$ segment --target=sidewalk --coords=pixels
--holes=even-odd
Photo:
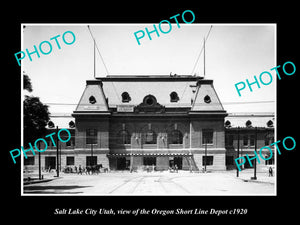
[[[225,172],[229,174],[232,176],[242,180],[246,182],[251,182],[264,183],[275,184],[276,179],[276,175],[274,173],[272,177],[270,176],[269,176],[268,172],[257,172],[256,175],[257,179],[255,180],[250,178],[254,177],[254,173],[253,169],[244,169],[246,170],[239,171],[239,177],[236,176],[237,173],[236,170],[227,171]]]
[[[54,171],[50,173],[48,172],[41,172],[42,178],[43,179],[39,180],[39,176],[38,172],[34,171],[34,172],[27,173],[23,173],[23,183],[24,185],[38,183],[47,182],[51,181],[55,179],[58,179],[58,177],[56,177],[56,172]]]

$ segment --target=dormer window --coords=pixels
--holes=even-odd
[[[206,103],[210,103],[211,101],[211,100],[210,96],[206,95],[204,98],[204,102]]]
[[[122,96],[122,102],[130,102],[131,100],[131,98],[129,94],[127,93],[129,92],[123,92],[121,96]]]
[[[179,101],[179,98],[177,93],[176,92],[172,92],[170,95],[170,102],[175,102]]]
[[[148,106],[152,106],[156,104],[157,102],[155,97],[151,95],[147,95],[143,100],[144,104]]]
[[[252,127],[252,123],[249,119],[248,122],[247,120],[245,124],[247,128],[251,128]]]
[[[96,102],[96,100],[94,96],[90,96],[89,99],[89,101],[91,104],[95,104]]]

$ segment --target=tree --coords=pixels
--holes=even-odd
[[[24,89],[28,91],[28,92],[32,92],[33,91],[31,81],[28,75],[24,74],[23,77],[24,78],[23,81],[23,86],[24,84],[23,89]]]
[[[49,115],[48,106],[43,104],[40,100],[39,97],[29,96],[25,95],[25,99],[23,103],[24,111],[24,116],[23,114],[24,122],[24,146],[26,146],[27,148],[29,141],[32,145],[36,139],[41,138],[46,134],[46,126],[49,120]],[[25,89],[31,92],[32,90],[32,86],[29,77],[26,75],[24,75],[24,89]],[[25,79],[26,81],[26,86],[25,83]]]

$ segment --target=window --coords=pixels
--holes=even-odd
[[[144,143],[147,144],[156,144],[157,142],[157,136],[154,131],[150,130],[144,134]]]
[[[151,95],[147,95],[143,100],[143,103],[148,106],[152,106],[156,104],[157,102],[155,97]]]
[[[269,151],[264,157],[264,158],[268,159],[266,158],[270,158],[269,160],[265,160],[265,165],[274,165],[274,153],[272,150],[272,157],[270,159],[271,154]]]
[[[250,146],[254,146],[255,144],[255,136],[254,135],[250,135]]]
[[[210,103],[211,101],[211,100],[210,96],[206,95],[204,98],[204,102],[206,103]]]
[[[122,96],[122,102],[130,102],[131,100],[131,98],[129,94],[127,93],[129,92],[123,92],[121,96]]]
[[[227,134],[225,137],[225,145],[228,146],[233,146],[233,135],[231,135]]]
[[[226,162],[225,160],[225,165],[234,165],[234,157],[232,156],[226,156],[226,160],[225,158]]]
[[[171,102],[175,102],[179,101],[179,98],[177,93],[176,92],[172,92],[170,95],[170,100]]]
[[[91,104],[95,104],[96,102],[96,100],[94,96],[90,96],[89,99],[89,101]]]
[[[66,160],[67,167],[68,166],[74,165],[74,157],[72,156],[68,157],[67,155]]]
[[[203,166],[208,165],[213,165],[213,156],[203,156],[202,159],[202,164]]]
[[[95,129],[90,129],[86,130],[86,144],[97,144],[97,130]]]
[[[251,128],[252,127],[252,123],[249,119],[248,122],[247,120],[245,124],[247,128]]]
[[[119,132],[118,135],[120,144],[130,144],[131,142],[131,138],[129,132],[127,130],[123,130]]]
[[[269,145],[274,142],[274,137],[272,135],[268,133],[268,134],[265,135],[265,144],[266,146]]]
[[[183,142],[183,137],[182,133],[178,130],[173,130],[170,134],[169,139],[169,143],[172,144],[182,144]]]
[[[213,144],[213,130],[203,130],[202,135],[202,144]]]
[[[54,128],[55,126],[55,124],[51,121],[48,122],[48,127],[50,128]]]
[[[273,126],[273,121],[269,120],[267,123],[267,127],[273,127],[274,125]]]
[[[28,157],[26,158],[28,159],[24,158],[24,165],[34,165],[34,157]]]
[[[244,135],[243,138],[243,144],[244,146],[248,146],[248,135]]]
[[[231,126],[231,123],[228,119],[225,123],[225,127],[228,128],[232,127]]]
[[[97,156],[86,156],[86,166],[90,166],[97,165]]]
[[[69,124],[69,128],[75,128],[75,124],[74,121],[70,121]]]

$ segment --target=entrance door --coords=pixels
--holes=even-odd
[[[172,168],[176,167],[174,166],[177,165],[177,168],[180,170],[182,170],[182,157],[171,157],[169,160],[169,166]]]
[[[56,169],[56,157],[52,157],[46,156],[45,159],[45,169],[49,170],[48,169],[50,168],[51,169]]]
[[[178,169],[181,170],[182,168],[182,157],[174,157],[174,166],[177,165]]]
[[[152,166],[152,165],[156,166],[156,157],[144,157],[143,160],[143,165],[145,166],[149,165],[147,166]]]
[[[121,157],[117,158],[117,170],[125,170],[126,168],[126,157]]]

